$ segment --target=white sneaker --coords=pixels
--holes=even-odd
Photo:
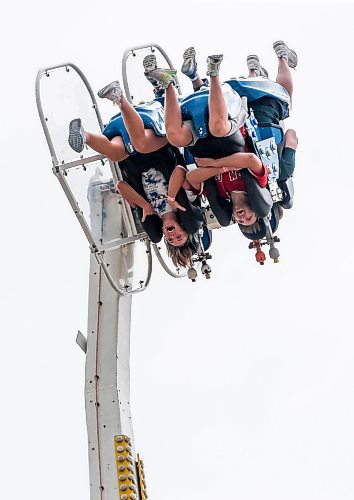
[[[111,101],[116,105],[120,105],[122,94],[122,90],[120,86],[119,82],[118,80],[109,84],[100,90],[97,94],[100,98],[106,98]]]
[[[249,71],[255,71],[257,76],[261,76],[267,78],[269,78],[267,70],[260,65],[259,58],[257,55],[250,55],[248,56],[247,57],[247,66]]]
[[[298,58],[296,52],[293,50],[288,48],[286,44],[282,41],[280,40],[273,43],[273,47],[278,58],[282,58],[286,59],[290,68],[294,68],[297,66]]]

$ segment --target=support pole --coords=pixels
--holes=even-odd
[[[90,500],[141,499],[137,474],[137,456],[135,450],[130,407],[130,360],[131,296],[120,295],[112,288],[95,256],[91,254],[89,288],[88,323],[86,365],[85,399],[88,436],[90,487]],[[109,239],[111,228],[119,223],[123,226],[123,220],[111,220],[105,214],[110,212],[109,203],[115,203],[114,195],[103,194],[98,185],[92,185],[89,192],[91,220],[91,228],[95,240]],[[108,262],[111,275],[116,282],[127,273],[133,258],[131,245],[124,249],[119,248],[109,253]]]

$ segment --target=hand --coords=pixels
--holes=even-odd
[[[171,206],[173,208],[178,209],[185,212],[187,210],[182,206],[175,200],[176,201],[168,201],[169,206]]]
[[[145,222],[145,220],[148,215],[152,215],[154,212],[152,205],[150,203],[146,203],[146,206],[145,204],[143,208],[142,206],[143,212],[143,216],[142,214],[141,222]]]
[[[212,167],[216,166],[216,160],[211,158],[195,158],[195,161],[198,167]]]

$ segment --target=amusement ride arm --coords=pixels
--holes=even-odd
[[[247,167],[250,171],[256,175],[262,175],[263,170],[263,166],[261,161],[255,154],[246,152],[239,152],[233,154],[229,156],[218,159],[204,158],[195,158],[198,167],[209,167],[226,168],[229,170],[240,170]]]
[[[211,166],[206,168],[198,168],[192,171],[187,174],[187,179],[194,189],[200,190],[202,183],[206,180],[222,173],[223,172],[223,168]]]

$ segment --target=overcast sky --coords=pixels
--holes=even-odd
[[[352,187],[354,179],[352,153],[353,117],[353,3],[283,2],[277,4],[229,1],[163,2],[43,2],[9,2],[3,10],[0,37],[2,51],[1,106],[2,196],[1,295],[2,315],[0,446],[1,499],[57,500],[89,498],[87,443],[84,404],[84,355],[74,343],[77,329],[86,332],[89,252],[87,242],[59,184],[51,171],[51,160],[36,109],[34,85],[38,68],[70,61],[79,66],[95,91],[121,75],[121,57],[126,47],[154,41],[164,47],[179,70],[184,49],[193,44],[198,51],[201,71],[208,53],[224,53],[222,78],[246,73],[246,55],[256,53],[274,78],[277,62],[271,45],[280,38],[297,51],[300,63],[296,72],[293,111],[287,125],[295,128],[299,136],[293,209],[285,214],[278,231],[281,255],[279,264],[257,265],[247,241],[235,227],[214,231],[212,280],[174,280],[162,272],[156,261],[150,289],[133,298],[131,370],[132,374],[132,406],[136,448],[144,459],[148,490],[152,500],[210,500],[225,498],[247,500],[352,500],[354,496],[354,405],[353,274]]]

